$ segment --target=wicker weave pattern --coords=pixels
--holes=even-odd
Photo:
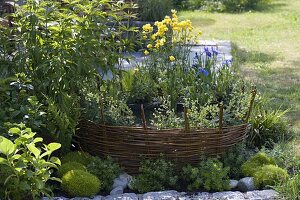
[[[142,158],[156,158],[161,152],[169,159],[183,163],[196,164],[200,161],[201,156],[216,155],[222,153],[228,148],[243,140],[245,138],[247,129],[247,124],[237,126],[225,127],[221,129],[206,129],[192,130],[186,133],[184,129],[174,129],[162,130],[144,129],[141,127],[129,127],[109,126],[96,124],[90,121],[83,120],[80,124],[80,128],[77,135],[81,146],[83,150],[95,155],[102,157],[110,156],[117,159],[126,170],[128,172],[134,174],[138,172],[139,164]]]

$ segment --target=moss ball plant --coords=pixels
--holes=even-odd
[[[251,158],[243,164],[241,168],[244,175],[247,176],[253,177],[256,171],[261,167],[265,165],[276,165],[276,162],[274,158],[268,156],[264,153],[262,152],[260,152],[256,154]]]
[[[61,177],[69,171],[74,170],[79,170],[86,171],[86,167],[82,164],[77,162],[70,162],[63,164],[59,167],[57,175],[59,176],[57,177]]]
[[[282,183],[288,179],[288,175],[287,170],[286,170],[274,165],[263,165],[265,166],[261,167],[255,172],[254,177],[254,183],[257,188],[262,188],[266,186],[274,186],[279,183]]]
[[[101,187],[101,183],[99,179],[95,176],[91,174],[88,172],[80,170],[72,170],[68,172],[62,177],[62,184],[61,186],[63,190],[64,191],[70,195],[76,197],[89,197],[95,195],[100,191]]]
[[[72,152],[71,152],[65,155],[61,158],[61,162],[64,164],[65,163],[71,162],[75,162],[83,164],[85,166],[87,166],[91,161],[93,157],[89,154],[85,152],[79,151],[74,151]]]

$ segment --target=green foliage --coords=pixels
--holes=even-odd
[[[241,168],[244,175],[247,176],[253,177],[256,171],[261,167],[265,165],[276,165],[276,162],[274,158],[270,157],[265,153],[261,152],[260,152],[256,154],[244,163]]]
[[[136,69],[131,71],[127,71],[123,74],[123,78],[122,83],[124,89],[128,94],[129,95],[128,100],[129,103],[140,103],[151,102],[151,100],[157,96],[157,89],[158,91],[156,84],[152,78],[151,80],[151,76],[150,74],[145,72],[142,68],[140,69]]]
[[[81,164],[85,166],[86,166],[92,161],[93,157],[88,153],[80,151],[72,151],[74,152],[70,152],[65,155],[61,158],[61,161],[63,164],[71,162],[76,162]]]
[[[129,27],[121,22],[129,20],[134,17],[127,12],[132,6],[125,3],[122,4],[115,1],[97,0],[86,0],[74,1],[66,0],[62,1],[43,0],[39,1],[31,0],[27,0],[23,6],[16,7],[16,11],[13,15],[14,25],[11,29],[0,28],[1,35],[0,38],[1,44],[0,53],[1,77],[16,73],[23,72],[30,78],[35,89],[34,94],[41,103],[46,106],[45,111],[49,116],[47,127],[55,137],[55,139],[63,144],[61,151],[66,152],[70,149],[72,136],[75,132],[78,121],[81,114],[80,104],[79,103],[82,90],[87,88],[91,91],[95,92],[95,81],[101,70],[104,74],[110,70],[114,72],[119,70],[114,67],[119,61],[122,56],[121,52],[125,52],[134,48],[133,43],[126,33],[130,33],[135,32],[135,28]],[[4,43],[1,41],[9,41]]]
[[[104,191],[109,192],[111,191],[114,179],[118,177],[122,170],[118,163],[115,162],[111,157],[107,157],[107,159],[101,159],[98,157],[94,157],[90,164],[87,167],[88,172],[98,177],[102,182],[102,187]]]
[[[295,200],[299,200],[300,194],[300,174],[298,174],[293,177],[292,177],[287,181],[282,183],[275,186],[275,190],[280,193],[280,194],[282,197],[282,199]]]
[[[1,176],[0,183],[0,199],[4,199],[5,197],[5,193],[6,191],[5,186],[5,182],[8,177],[13,174],[13,171],[9,166],[5,165],[1,165],[0,163],[0,178]]]
[[[91,174],[88,172],[80,170],[72,170],[68,172],[62,177],[62,186],[61,184],[62,189],[70,195],[74,197],[89,197],[95,195],[100,191],[101,187],[101,183],[99,179],[95,176]]]
[[[214,158],[210,158],[201,162],[198,167],[193,167],[189,165],[188,166],[183,168],[183,178],[184,180],[187,184],[187,189],[191,191],[200,189],[202,187],[209,191],[218,191],[229,190],[229,183],[230,181],[228,175],[230,168],[228,167],[223,167],[223,165],[219,160]]]
[[[46,129],[45,124],[47,120],[47,115],[45,111],[45,106],[42,105],[34,95],[34,89],[30,79],[28,79],[24,73],[21,73],[14,76],[0,80],[0,130],[2,133],[7,132],[9,128],[15,124],[23,123],[27,126],[33,128],[31,129],[36,130]]]
[[[164,19],[164,18],[166,15],[170,15],[170,12],[173,7],[173,1],[171,0],[138,0],[139,9],[139,13],[141,20],[146,21],[158,21]]]
[[[144,160],[141,164],[139,169],[139,173],[140,173],[134,180],[133,184],[132,185],[134,189],[141,193],[143,193],[153,191],[160,191],[172,188],[176,188],[177,180],[178,182],[178,177],[175,175],[174,166],[170,161],[168,161],[161,156],[161,157],[155,160]]]
[[[262,6],[269,5],[267,4],[271,2],[271,0],[187,0],[186,5],[182,8],[189,9],[193,9],[191,10],[198,9],[203,10],[211,12],[215,11],[220,12],[225,12],[223,11],[230,12],[240,12],[253,9],[255,10],[261,8]]]
[[[124,100],[122,99],[110,97],[107,97],[105,102],[104,119],[105,122],[110,125],[118,125],[123,126],[121,125],[128,126],[134,125],[135,121],[134,120],[135,118],[132,111],[128,106]]]
[[[163,99],[162,102],[162,103],[159,108],[156,108],[154,113],[153,114],[153,119],[151,120],[151,124],[159,130],[169,128],[179,128],[183,126],[183,118],[178,116],[174,109],[171,108],[171,104],[169,96],[167,99]]]
[[[300,171],[300,155],[298,154],[297,143],[277,143],[279,144],[275,144],[273,149],[263,149],[265,152],[276,160],[276,164],[280,167],[288,170],[289,174],[293,174],[294,175],[299,173]]]
[[[12,141],[0,135],[0,165],[5,165],[9,168],[8,172],[11,171],[11,175],[7,177],[4,183],[5,193],[5,199],[14,199],[19,200],[25,197],[37,199],[45,195],[49,197],[52,195],[52,190],[47,184],[48,180],[60,181],[60,179],[51,176],[53,169],[57,168],[57,165],[60,165],[60,160],[56,157],[51,156],[52,153],[61,147],[61,145],[57,143],[51,143],[47,145],[42,145],[43,138],[35,137],[35,133],[32,132],[30,128],[26,128],[22,123],[19,127],[14,127],[9,130],[9,134],[14,135],[16,138]]]
[[[221,160],[224,164],[225,167],[229,167],[230,169],[228,176],[232,179],[238,180],[243,177],[243,172],[242,174],[241,168],[242,164],[246,162],[251,156],[252,154],[251,150],[247,149],[246,145],[243,143],[241,144],[235,145],[235,146],[231,148],[223,155]]]
[[[79,170],[86,171],[86,167],[82,164],[77,162],[69,162],[62,164],[59,168],[57,174],[57,176],[61,178],[62,176],[63,178],[63,175],[72,170]]]
[[[261,167],[254,173],[254,183],[256,187],[261,188],[265,187],[266,186],[274,186],[279,183],[279,184],[287,180],[289,176],[286,170],[274,165],[265,165]]]
[[[250,146],[261,148],[263,146],[269,147],[273,147],[274,143],[277,143],[283,141],[287,141],[291,140],[294,136],[293,132],[288,126],[288,124],[284,117],[287,111],[282,111],[279,109],[273,110],[262,105],[258,104],[255,109],[253,115],[250,120],[251,126],[249,137],[248,141]]]

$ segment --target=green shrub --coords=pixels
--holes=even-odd
[[[243,144],[237,145],[231,148],[223,155],[221,160],[224,164],[225,167],[229,167],[230,168],[229,175],[230,178],[238,180],[243,176],[241,169],[242,164],[246,162],[251,156],[254,153],[250,150],[245,148],[247,147],[246,146],[243,142]]]
[[[155,160],[146,160],[142,162],[139,171],[140,174],[134,180],[132,185],[134,189],[141,193],[143,193],[153,191],[159,191],[176,187],[176,185],[178,178],[179,177],[175,176],[174,166],[170,161],[166,161],[163,157],[161,157]]]
[[[79,151],[72,151],[74,152],[70,152],[65,155],[61,158],[62,163],[75,162],[79,163],[85,166],[87,166],[91,161],[93,157],[89,154],[85,152]]]
[[[229,185],[230,181],[228,175],[230,168],[228,167],[223,167],[223,165],[219,160],[214,158],[210,158],[201,162],[198,167],[193,167],[189,164],[188,166],[183,168],[183,177],[182,175],[183,180],[187,186],[187,189],[190,191],[197,190],[203,187],[204,188],[209,191],[219,191],[228,190],[230,189]]]
[[[170,12],[173,7],[173,3],[172,0],[138,0],[139,9],[139,13],[141,20],[146,21],[159,21],[163,19],[166,15],[170,15]]]
[[[278,109],[276,110],[271,110],[268,108],[262,108],[258,106],[254,112],[252,118],[250,119],[251,127],[248,140],[250,146],[261,148],[263,146],[269,147],[273,147],[273,144],[278,142],[283,141],[291,140],[294,135],[291,129],[289,129],[287,122],[284,118],[284,116],[287,111],[282,111]]]
[[[289,174],[295,175],[299,173],[300,171],[300,154],[299,156],[298,151],[297,142],[296,144],[292,143],[277,143],[279,144],[275,144],[273,149],[264,149],[265,152],[269,155],[275,159],[277,165],[280,167],[288,170]]]
[[[59,167],[57,175],[61,178],[63,175],[72,170],[79,170],[86,171],[86,167],[83,164],[75,162],[70,162],[63,164]]]
[[[265,165],[276,165],[276,163],[275,159],[266,155],[266,153],[260,152],[259,152],[244,163],[241,168],[244,175],[247,176],[253,177],[256,171],[261,167]]]
[[[280,194],[282,197],[282,199],[295,200],[299,200],[300,194],[300,174],[298,174],[293,177],[292,177],[286,182],[284,182],[275,186],[275,190],[280,193]]]
[[[265,165],[257,169],[257,170],[254,174],[254,183],[256,187],[261,188],[265,187],[266,186],[274,186],[279,183],[281,183],[287,180],[288,176],[288,174],[286,170],[274,165]]]
[[[111,191],[114,179],[120,174],[122,170],[118,163],[115,162],[111,157],[107,157],[107,159],[100,159],[99,157],[95,157],[92,161],[87,167],[88,172],[98,177],[102,182],[102,188],[107,192]]]
[[[225,10],[231,12],[239,12],[247,10],[257,9],[261,6],[266,5],[272,0],[222,0],[223,5],[225,6]]]
[[[58,143],[51,143],[47,145],[42,143],[43,139],[39,137],[35,137],[36,134],[29,128],[26,128],[24,124],[20,124],[19,126],[14,127],[9,130],[9,135],[14,137],[13,141],[1,136],[0,137],[0,165],[5,165],[9,167],[5,171],[11,175],[4,179],[8,174],[1,175],[1,181],[4,180],[5,199],[12,199],[16,200],[27,199],[39,199],[43,196],[49,197],[53,194],[52,189],[48,184],[48,180],[59,181],[61,180],[52,176],[53,169],[60,165],[60,160],[56,157],[50,155],[62,146]]]
[[[69,195],[79,197],[87,197],[92,196],[96,194],[100,191],[101,187],[101,185],[100,181],[97,177],[93,175],[88,172],[80,170],[72,170],[68,172],[62,177],[62,182],[61,186],[63,190],[69,194]]]
[[[0,165],[0,178],[1,176],[0,181],[0,199],[5,199],[5,186],[4,184],[6,180],[9,176],[13,174],[13,172],[9,166],[4,165]]]

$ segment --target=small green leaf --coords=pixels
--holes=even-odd
[[[16,154],[11,157],[12,160],[16,160],[20,158],[22,156],[20,154]]]
[[[11,141],[2,136],[0,136],[0,152],[6,155],[6,156],[11,154],[15,151],[15,147],[16,148],[14,143]]]
[[[31,143],[32,144],[28,144],[26,145],[27,147],[30,151],[31,152],[33,153],[36,158],[40,156],[40,152],[41,153],[39,149],[35,147],[35,145]]]
[[[51,143],[47,145],[47,148],[52,152],[60,148],[61,146],[61,144],[57,143]]]
[[[11,134],[16,134],[20,133],[21,130],[19,128],[15,127],[14,128],[10,128],[9,131]]]

